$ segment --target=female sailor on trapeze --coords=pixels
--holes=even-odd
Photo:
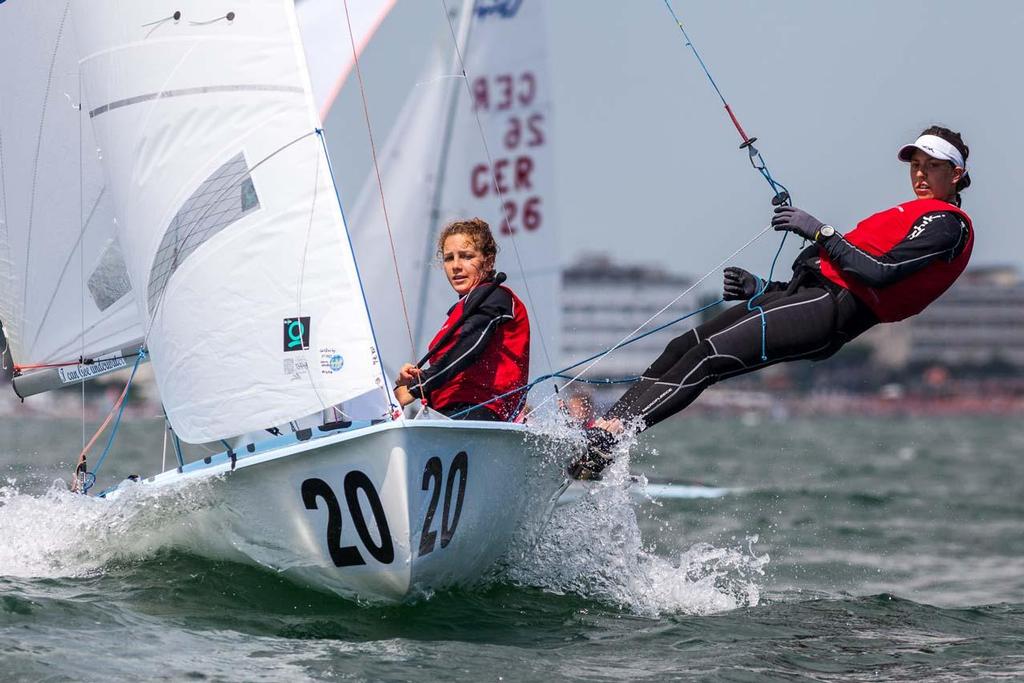
[[[969,217],[960,207],[960,192],[971,184],[965,165],[969,151],[959,134],[937,125],[924,130],[914,143],[901,147],[897,158],[909,163],[912,188],[917,198],[866,218],[845,235],[802,210],[787,205],[776,208],[772,223],[776,230],[793,232],[812,242],[796,259],[789,283],[770,282],[759,297],[762,280],[741,268],[729,267],[724,270],[724,299],[748,302],[737,305],[671,341],[659,357],[587,433],[588,452],[570,466],[570,474],[580,479],[595,478],[611,461],[611,452],[627,426],[634,424],[643,431],[687,407],[707,387],[723,379],[742,375],[783,361],[824,359],[875,324],[901,320],[921,312],[951,286],[967,265],[973,247],[973,228]]]

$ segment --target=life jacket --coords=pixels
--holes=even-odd
[[[504,420],[514,420],[518,407],[523,404],[524,391],[501,398],[494,398],[528,384],[529,368],[530,331],[526,307],[509,288],[502,286],[512,297],[512,319],[500,321],[483,352],[469,365],[457,373],[442,385],[429,391],[428,403],[436,410],[442,410],[447,406],[457,404],[475,405],[490,401],[485,407],[496,413]],[[449,312],[447,320],[430,343],[432,359],[442,358],[455,344],[459,335],[455,335],[441,347],[434,348],[444,334],[461,316],[468,296],[464,296]]]
[[[967,242],[951,262],[941,258],[934,259],[922,269],[886,287],[876,288],[866,285],[855,276],[842,273],[830,259],[824,247],[819,248],[821,259],[821,273],[831,281],[853,293],[883,322],[899,321],[919,313],[950,287],[967,266],[973,248],[974,234],[970,218],[961,209],[944,201],[932,199],[917,199],[875,214],[858,223],[855,229],[844,235],[846,241],[872,256],[880,256],[888,252],[905,238],[917,220],[929,213],[940,211],[954,212],[965,221],[968,229]]]

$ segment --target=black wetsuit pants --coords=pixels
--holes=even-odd
[[[662,353],[606,414],[606,418],[619,418],[625,421],[640,417],[647,428],[686,408],[704,389],[720,380],[748,373],[784,361],[826,358],[878,320],[849,291],[821,283],[815,278],[812,284],[764,294],[748,307],[748,302],[741,302],[708,321],[671,341]],[[764,335],[762,339],[762,316],[756,305],[764,311]]]

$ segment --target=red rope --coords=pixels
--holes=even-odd
[[[131,383],[130,379],[126,384],[119,397],[110,410],[106,418],[89,441],[83,448],[78,459],[76,467],[76,473],[72,481],[72,491],[77,491],[81,483],[78,474],[80,471],[84,473],[87,454],[101,434],[105,431],[111,420],[126,398]]]
[[[378,159],[369,116],[367,99],[349,14],[348,0],[344,0],[344,4],[354,64],[358,82],[367,126],[372,158],[378,186],[385,223],[398,286],[412,354],[415,357],[415,345],[402,282],[395,246],[385,199],[382,181],[379,168]]]
[[[745,143],[750,139],[745,132],[741,126],[737,118],[734,114],[730,106],[726,102],[725,109],[741,137],[743,142]]]
[[[24,370],[65,367],[84,364],[79,361],[74,361],[59,363],[47,364],[13,365],[14,372],[20,372]]]

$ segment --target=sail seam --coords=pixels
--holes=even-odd
[[[35,202],[39,170],[39,161],[41,154],[44,128],[47,108],[50,98],[54,72],[56,67],[58,50],[63,37],[64,25],[70,10],[70,1],[65,7],[56,35],[48,71],[47,82],[40,115],[36,144],[35,154],[32,165],[32,180],[29,201],[29,212],[27,224],[27,230],[25,254],[25,262],[28,263],[30,259],[32,246],[32,233],[35,209]],[[28,288],[26,287],[23,293],[21,309],[18,313],[19,317],[23,317],[27,308]]]
[[[89,112],[90,118],[94,118],[107,112],[116,109],[158,99],[217,93],[234,92],[273,92],[304,93],[303,88],[296,86],[287,86],[267,84],[236,84],[234,85],[215,85],[159,91],[114,101],[96,108]]]

